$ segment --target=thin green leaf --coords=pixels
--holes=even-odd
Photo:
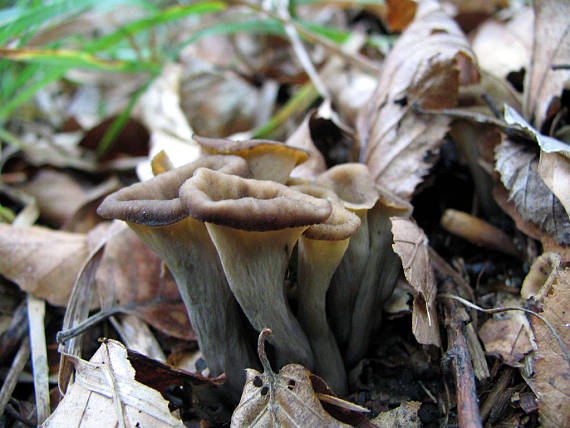
[[[2,57],[16,61],[41,64],[71,68],[75,67],[92,69],[105,71],[122,72],[151,71],[155,71],[159,69],[160,65],[152,63],[116,60],[104,60],[84,52],[60,49],[56,50],[47,49],[43,50],[37,49],[16,49],[0,48],[0,57]]]
[[[226,8],[226,3],[219,1],[207,1],[199,3],[183,6],[173,6],[150,17],[144,18],[124,26],[118,30],[106,36],[102,37],[93,43],[85,47],[86,52],[93,52],[107,49],[116,44],[120,41],[137,33],[154,27],[159,24],[180,19],[187,16],[218,12]]]
[[[187,39],[180,43],[172,52],[171,57],[176,57],[183,48],[199,40],[204,37],[217,35],[228,34],[246,33],[267,34],[280,35],[285,36],[285,32],[282,25],[277,20],[271,19],[265,19],[261,20],[251,20],[236,22],[224,22],[207,27],[195,33]]]
[[[1,106],[0,107],[0,121],[12,113],[14,109],[30,99],[37,91],[49,84],[62,77],[68,69],[67,67],[61,67],[49,68],[43,67],[44,72],[44,76],[34,82],[21,91],[15,96]]]
[[[75,12],[76,13],[84,10],[97,1],[95,0],[64,0],[47,5],[43,5],[31,8],[27,10],[23,9],[21,14],[15,13],[13,19],[9,19],[0,26],[0,44],[4,44],[9,39],[15,36],[19,36],[33,28],[45,23],[47,21],[67,13]]]

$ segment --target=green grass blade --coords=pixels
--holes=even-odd
[[[47,49],[43,50],[37,49],[14,49],[0,48],[0,57],[22,62],[32,63],[70,68],[83,68],[106,71],[119,72],[157,71],[160,67],[158,64],[144,62],[117,60],[104,60],[87,53],[79,51],[63,50],[65,49],[55,50]]]
[[[227,34],[246,33],[269,34],[285,36],[285,32],[280,22],[273,19],[264,19],[262,20],[252,20],[237,22],[224,22],[210,26],[199,31],[198,31],[175,47],[171,55],[171,58],[176,57],[182,49],[188,45],[196,42],[202,38],[209,36]]]
[[[218,12],[226,8],[226,3],[219,1],[207,1],[199,3],[183,6],[172,6],[161,12],[157,13],[153,16],[141,19],[132,23],[126,25],[114,32],[101,38],[85,47],[86,52],[94,52],[107,49],[121,41],[139,32],[152,28],[159,24],[177,20],[187,16]]]
[[[31,8],[27,10],[23,9],[22,13],[10,20],[0,25],[0,45],[4,44],[9,39],[15,36],[19,36],[33,28],[45,23],[49,20],[70,12],[80,12],[97,1],[95,0],[64,0],[47,5],[43,5]]]
[[[16,95],[0,107],[0,121],[8,116],[19,106],[27,101],[40,89],[64,76],[64,75],[68,69],[67,67],[59,67],[47,69],[44,66],[44,76],[22,90]]]

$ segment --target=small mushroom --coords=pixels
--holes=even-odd
[[[374,329],[380,323],[383,304],[392,294],[398,275],[401,270],[401,262],[392,247],[393,240],[390,217],[398,216],[409,217],[412,212],[412,206],[406,201],[378,187],[380,197],[373,208],[367,212],[369,235],[370,249],[364,274],[356,298],[351,324],[351,330],[345,356],[345,361],[348,367],[356,365],[364,355],[369,346]]]
[[[133,184],[110,195],[102,202],[97,211],[100,216],[109,219],[120,219],[126,221],[139,237],[161,257],[173,275],[187,310],[200,347],[212,375],[216,376],[225,371],[230,398],[236,401],[239,397],[245,380],[244,369],[256,364],[255,354],[246,334],[248,328],[238,305],[228,286],[217,252],[203,223],[190,217],[178,198],[179,188],[190,177],[198,167],[205,166],[248,176],[249,172],[246,162],[241,158],[233,156],[207,156],[182,167],[160,174],[146,182]]]
[[[361,223],[356,233],[352,236],[348,247],[342,260],[333,276],[327,297],[327,310],[330,317],[331,325],[341,349],[345,349],[348,344],[354,307],[360,285],[366,266],[370,250],[370,242],[367,211],[376,205],[379,195],[373,179],[366,165],[355,163],[348,163],[333,167],[318,177],[315,183],[334,191],[342,201],[346,209],[356,214],[359,218]]]
[[[195,135],[192,137],[197,143],[201,145],[204,151],[211,154],[227,154],[236,155],[246,159],[252,174],[253,178],[260,180],[271,180],[282,184],[286,182],[292,170],[299,164],[306,161],[309,157],[309,153],[302,149],[286,145],[279,142],[267,140],[252,140],[236,141],[228,139],[208,138]]]
[[[206,222],[206,226],[219,255],[231,289],[254,328],[259,331],[269,327],[273,332],[270,341],[275,346],[277,364],[281,366],[295,361],[312,370],[314,360],[310,345],[299,323],[292,313],[285,296],[283,281],[291,253],[300,235],[310,225],[324,221],[330,215],[331,207],[329,201],[306,195],[276,182],[241,178],[202,168],[189,180],[185,182],[180,191],[181,201],[191,216]]]
[[[330,281],[342,258],[349,244],[350,238],[360,226],[360,220],[356,215],[345,209],[337,196],[331,191],[315,185],[302,185],[293,187],[294,189],[319,198],[327,199],[331,202],[332,212],[326,221],[309,227],[298,240],[298,261],[297,292],[298,302],[297,315],[300,323],[307,335],[315,356],[315,373],[324,378],[330,387],[339,395],[345,395],[347,391],[347,384],[346,373],[342,357],[333,333],[328,324],[326,310],[326,296]]]

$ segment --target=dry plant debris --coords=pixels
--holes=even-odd
[[[570,246],[570,3],[566,0],[426,0],[345,2],[217,0],[182,2],[54,0],[9,5],[0,17],[0,369],[0,426],[362,426],[518,426],[570,426],[569,280]]]

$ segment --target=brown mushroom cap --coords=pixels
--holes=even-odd
[[[183,207],[178,196],[179,188],[187,179],[191,177],[198,168],[205,167],[234,174],[245,176],[249,176],[249,170],[247,164],[242,158],[235,156],[212,155],[206,156],[188,164],[170,171],[165,172],[143,183],[137,183],[116,192],[106,197],[96,211],[100,216],[107,219],[120,219],[128,222],[152,226],[160,226],[174,223],[188,216],[187,212]]]
[[[180,190],[180,197],[188,213],[194,218],[206,222],[228,226],[241,230],[258,231],[276,230],[291,227],[305,226],[321,222],[327,219],[331,212],[330,202],[307,195],[289,188],[279,183],[263,180],[247,179],[215,171],[205,168],[200,168],[193,177],[184,183]]]
[[[332,210],[330,216],[323,222],[311,225],[303,234],[305,238],[316,240],[332,241],[343,240],[349,238],[357,231],[360,225],[360,220],[358,216],[343,207],[340,200],[334,192],[325,188],[311,184],[302,184],[290,187],[293,189],[312,196],[330,201]]]
[[[251,171],[254,178],[262,180],[271,180],[283,183],[286,181],[292,169],[297,165],[306,161],[309,157],[309,153],[302,149],[295,147],[289,146],[279,142],[268,140],[252,140],[236,141],[228,139],[207,138],[194,135],[193,138],[207,153],[216,154],[228,154],[240,156],[247,160]]]
[[[371,209],[375,204],[378,198],[378,193],[375,182],[366,165],[357,163],[348,163],[335,166],[318,176],[314,183],[333,190],[344,203],[346,208],[353,211]]]

